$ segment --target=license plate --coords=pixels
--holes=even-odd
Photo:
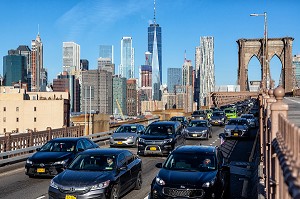
[[[218,122],[217,121],[213,122],[217,124]]]
[[[122,144],[123,142],[122,141],[118,141],[117,145],[118,144]]]
[[[197,137],[197,134],[194,134],[191,136],[196,137]]]
[[[37,173],[45,173],[45,168],[37,168]]]
[[[156,147],[150,147],[150,151],[156,151]]]
[[[234,133],[234,136],[238,136],[238,133]]]
[[[70,195],[67,194],[65,197],[65,199],[76,199],[76,196]]]

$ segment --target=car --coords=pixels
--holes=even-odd
[[[191,145],[187,145],[176,148],[167,158],[164,163],[157,163],[156,167],[161,169],[151,183],[150,199],[183,198],[220,199],[228,195],[229,175],[229,167],[221,151],[217,146]]]
[[[142,161],[139,157],[128,150],[116,148],[100,148],[98,149],[90,149],[78,154],[69,166],[61,173],[52,179],[48,191],[49,199],[66,198],[74,199],[75,198],[99,198],[104,199],[108,198],[110,199],[119,198],[133,189],[141,190],[142,182]]]
[[[199,138],[208,140],[208,139],[212,137],[212,127],[210,123],[206,120],[191,120],[189,124],[185,130],[186,132],[186,138]]]
[[[62,138],[55,138],[49,141],[39,148],[37,148],[37,152],[27,159],[25,165],[25,174],[30,177],[39,176],[54,176],[63,171],[67,165],[71,162],[78,153],[83,151],[87,149],[96,148],[100,147],[90,139],[83,137],[64,137]]]
[[[253,114],[243,114],[242,113],[241,118],[246,118],[248,121],[250,127],[253,128],[254,128],[259,126],[258,119],[256,117],[255,118]]]
[[[229,122],[225,125],[224,129],[224,133],[226,138],[231,137],[249,137],[249,124],[246,118],[233,118],[228,121]]]
[[[226,116],[228,119],[233,118],[237,118],[237,109],[235,108],[225,108],[224,111],[226,115]]]
[[[188,121],[186,117],[184,116],[174,116],[170,118],[170,121],[177,121],[182,122],[180,123],[184,126],[182,127],[186,127],[188,125]]]
[[[109,140],[110,147],[123,146],[132,146],[137,147],[138,143],[138,138],[139,138],[141,134],[143,134],[145,129],[144,125],[140,124],[124,124],[120,126],[113,132],[113,133]]]
[[[217,125],[222,126],[226,124],[227,120],[227,119],[226,115],[224,111],[213,111],[213,112],[209,120],[210,124],[215,125]]]
[[[204,120],[208,119],[206,111],[202,110],[198,110],[194,111],[191,115],[192,119],[199,119]]]
[[[185,144],[186,136],[183,130],[183,127],[181,123],[177,121],[156,121],[148,125],[146,129],[144,134],[140,136],[138,144],[138,149],[137,154],[140,155],[147,155],[152,154],[167,155],[172,151],[178,146],[183,145]]]

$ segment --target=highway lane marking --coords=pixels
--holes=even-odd
[[[284,99],[286,99],[294,102],[299,104],[300,102],[292,99],[286,98]]]
[[[41,196],[35,199],[41,199],[47,197],[44,195],[42,196]]]
[[[21,168],[10,171],[5,172],[0,174],[0,177],[10,175],[15,174],[21,171],[24,171],[24,168],[23,167]]]

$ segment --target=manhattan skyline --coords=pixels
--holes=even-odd
[[[27,1],[15,0],[2,0],[1,25],[2,29],[0,51],[1,62],[0,67],[0,74],[3,75],[3,56],[7,55],[8,50],[15,49],[20,45],[28,45],[31,49],[31,40],[35,39],[39,31],[44,50],[44,67],[48,72],[48,83],[52,83],[53,79],[62,71],[62,53],[63,43],[72,41],[80,45],[80,58],[89,60],[89,69],[97,69],[97,59],[99,55],[99,45],[113,45],[116,69],[120,63],[120,44],[122,37],[132,37],[132,45],[135,50],[135,78],[139,67],[145,63],[145,54],[147,50],[147,28],[153,21],[153,0],[116,0],[112,1],[108,0],[89,1],[85,0],[66,1],[54,0],[31,0]],[[250,17],[250,13],[262,13],[267,12],[268,38],[276,38],[289,36],[294,38],[293,47],[293,55],[300,54],[300,27],[296,25],[300,15],[298,11],[300,7],[300,2],[293,0],[282,1],[278,0],[272,1],[253,0],[244,2],[231,0],[226,1],[192,0],[156,0],[156,23],[162,27],[162,36],[163,84],[167,84],[167,68],[181,68],[184,62],[184,57],[192,61],[193,68],[195,65],[195,48],[200,45],[200,36],[213,36],[215,41],[214,48],[215,76],[216,85],[236,84],[238,63],[238,47],[236,41],[242,38],[250,39],[255,38],[262,38],[264,33],[264,17]],[[249,66],[249,80],[260,80],[260,69],[257,59],[251,59]],[[270,63],[272,77],[278,82],[281,67],[279,59],[275,57]]]

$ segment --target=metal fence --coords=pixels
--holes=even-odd
[[[300,129],[287,119],[288,105],[283,102],[283,98],[285,94],[283,87],[278,87],[274,90],[269,90],[268,93],[261,93],[259,97],[260,101],[260,141],[261,161],[263,165],[263,170],[265,190],[265,196],[269,199],[279,199],[300,198],[300,148],[299,144],[300,138]]]

